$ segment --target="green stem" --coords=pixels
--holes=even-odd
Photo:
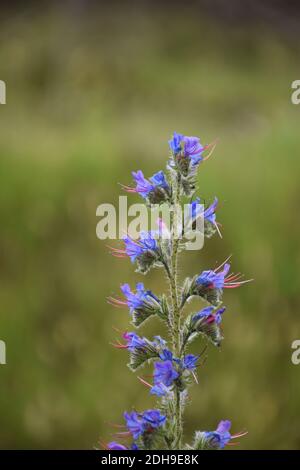
[[[171,268],[169,272],[170,287],[172,303],[172,332],[173,354],[179,357],[181,350],[180,323],[180,308],[178,299],[177,270],[178,245],[179,241],[177,232],[178,228],[178,213],[180,182],[179,176],[174,180],[173,187],[173,211],[172,222],[171,241],[172,245],[171,260]],[[182,408],[180,391],[176,385],[175,396],[175,434],[173,444],[173,449],[181,449],[182,443]]]

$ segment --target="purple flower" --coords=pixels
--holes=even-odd
[[[201,161],[203,160],[202,154],[205,149],[206,148],[201,145],[199,138],[195,137],[190,137],[184,136],[183,139],[183,145],[184,153],[185,157],[189,157],[191,160],[193,165],[197,165]]]
[[[137,283],[136,286],[136,293],[132,292],[130,288],[129,284],[125,284],[121,285],[121,288],[122,292],[126,298],[127,299],[126,304],[127,304],[129,308],[131,313],[135,310],[143,306],[144,302],[150,297],[154,297],[150,290],[145,290],[144,285],[143,283]]]
[[[149,409],[151,410],[146,410],[143,414],[143,418],[144,422],[149,424],[151,429],[152,428],[157,428],[161,426],[165,423],[166,419],[166,416],[161,414],[160,411],[155,409],[153,410]]]
[[[199,358],[199,356],[196,356],[192,354],[189,354],[185,356],[182,362],[182,365],[183,369],[194,370],[197,366],[197,364],[196,364]]]
[[[189,216],[191,221],[195,221],[199,216],[204,216],[203,205],[201,202],[201,200],[198,196],[195,200],[191,201],[191,202],[189,205]]]
[[[134,411],[130,413],[126,412],[125,411],[124,416],[128,430],[132,435],[134,439],[138,439],[138,437],[146,433],[152,433],[156,429],[164,424],[166,420],[166,416],[161,414],[159,410],[153,409],[149,409],[142,413],[138,413]]]
[[[134,240],[128,235],[123,237],[123,241],[125,245],[125,249],[120,249],[112,247],[110,252],[115,256],[119,258],[123,258],[127,256],[130,258],[132,263],[136,262],[138,267],[137,270],[145,274],[151,267],[157,263],[162,266],[161,260],[162,254],[157,239],[159,234],[158,231],[148,231],[150,232],[140,231],[140,237],[138,240]]]
[[[169,391],[169,387],[171,387],[174,381],[179,377],[179,373],[175,369],[173,365],[172,360],[166,360],[162,362],[156,362],[154,365],[154,374],[153,376],[154,380],[154,384],[150,391],[150,393],[158,396],[162,396],[166,395]]]
[[[171,351],[167,349],[163,349],[160,354],[160,357],[162,361],[172,361],[173,359],[173,355]]]
[[[157,241],[155,237],[157,233],[152,231],[148,232],[142,231],[140,234],[140,240],[134,240],[128,235],[123,237],[122,239],[125,245],[125,249],[111,248],[114,256],[122,258],[128,256],[133,263],[139,257],[150,252],[155,253],[158,249],[158,245]]]
[[[200,198],[197,198],[190,203],[190,211],[188,220],[184,223],[190,224],[193,228],[196,222],[199,217],[203,218],[204,222],[204,232],[205,236],[209,238],[217,231],[221,238],[222,237],[219,228],[218,224],[216,220],[216,216],[215,212],[218,204],[218,200],[215,196],[214,202],[203,211],[203,205]]]
[[[128,450],[128,448],[121,444],[120,444],[117,442],[111,441],[113,442],[108,443],[107,445],[107,449],[110,450]]]
[[[136,187],[133,191],[139,193],[142,197],[146,198],[150,192],[154,190],[154,185],[145,178],[143,173],[140,169],[136,172],[132,172],[132,175],[136,183]]]
[[[235,288],[240,286],[246,283],[251,281],[249,280],[240,280],[242,276],[240,273],[236,274],[232,274],[228,275],[230,268],[230,263],[224,263],[215,270],[210,270],[204,271],[196,278],[191,290],[191,295],[198,295],[202,297],[213,305],[218,305],[221,300],[224,288]]]
[[[162,392],[164,389],[161,384],[167,387],[172,386],[173,382],[179,377],[179,373],[175,369],[171,360],[167,360],[162,362],[156,362],[154,365],[154,386],[151,390],[152,394],[156,391]],[[154,388],[158,385],[158,389]]]
[[[213,202],[209,207],[205,209],[204,214],[204,216],[205,220],[209,221],[212,225],[216,225],[216,216],[215,212],[218,204],[218,199],[219,198],[215,197]]]
[[[143,255],[151,252],[155,254],[158,249],[158,243],[155,237],[155,232],[146,232],[142,231],[140,234],[140,240],[136,241],[132,239],[128,236],[122,237],[125,244],[125,251],[126,255],[130,257],[131,261],[133,262],[139,257]]]
[[[206,147],[201,145],[199,137],[190,137],[174,132],[173,137],[169,142],[170,148],[175,158],[179,156],[183,157],[191,162],[192,166],[197,166],[203,159],[202,154]]]
[[[124,417],[126,422],[126,424],[128,431],[132,434],[133,438],[133,439],[137,439],[139,436],[143,434],[145,430],[145,426],[143,421],[141,417],[137,412],[134,411],[129,413],[127,412],[124,413]]]
[[[169,146],[173,154],[175,155],[181,152],[182,151],[182,147],[181,143],[184,137],[184,135],[176,132],[173,133],[173,138],[169,140]]]
[[[216,313],[214,314],[214,318],[215,322],[219,325],[220,324],[222,320],[222,316],[225,311],[226,311],[226,307],[221,307],[223,308],[218,309]]]
[[[118,442],[113,441],[107,444],[107,450],[139,450],[138,446],[133,442],[131,445],[131,447],[129,448],[123,445],[118,443]]]
[[[127,341],[126,347],[129,351],[133,352],[137,349],[141,349],[146,347],[147,343],[145,339],[138,336],[136,333],[132,332],[127,332],[123,334],[123,338]]]
[[[222,315],[225,311],[227,307],[223,307],[219,309],[214,313],[213,314],[214,308],[213,306],[208,306],[210,307],[206,307],[197,313],[193,316],[193,322],[196,322],[202,318],[206,318],[206,323],[214,323],[220,324],[222,320]]]
[[[122,186],[127,192],[136,193],[140,194],[144,199],[153,204],[157,204],[161,203],[170,199],[171,189],[166,179],[166,177],[163,171],[160,171],[154,174],[149,180],[145,178],[143,173],[140,169],[136,172],[133,172],[132,174],[136,184],[135,188],[128,186]]]
[[[207,432],[204,433],[206,439],[207,439],[209,447],[216,449],[223,449],[230,441],[230,440],[244,436],[248,432],[243,432],[232,435],[230,433],[231,423],[228,419],[223,421],[220,421],[219,425],[215,431]]]
[[[224,266],[223,270],[220,271],[216,270],[215,271],[211,270],[204,271],[197,277],[196,282],[196,283],[199,287],[200,285],[211,289],[223,289],[225,286],[226,281],[226,277],[230,269],[230,264],[226,263]]]
[[[219,326],[222,320],[222,316],[227,307],[223,307],[217,310],[212,306],[203,309],[192,316],[191,323],[191,327],[190,334],[197,333],[205,334],[208,338],[214,345],[219,347],[223,338],[221,330]]]
[[[169,392],[169,388],[164,385],[165,384],[159,383],[158,384],[153,386],[150,391],[151,394],[156,395],[160,397],[164,396]]]
[[[118,307],[129,307],[130,314],[132,315],[133,323],[137,327],[150,316],[155,314],[161,311],[161,303],[160,299],[155,296],[150,290],[146,290],[143,283],[136,283],[136,292],[132,291],[129,284],[125,284],[121,285],[121,289],[123,294],[124,294],[125,300],[119,297],[109,297],[108,302],[112,305]]]
[[[157,187],[161,187],[165,189],[169,189],[169,185],[166,179],[166,177],[163,171],[160,171],[156,173],[150,178],[150,180],[156,188]]]

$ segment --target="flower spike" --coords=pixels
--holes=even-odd
[[[222,239],[220,229],[221,225],[217,220],[218,198],[214,198],[208,205],[202,203],[202,198],[194,197],[197,186],[197,173],[201,163],[209,159],[216,147],[218,140],[204,146],[198,137],[188,136],[175,132],[169,141],[170,155],[166,172],[160,170],[148,178],[141,170],[132,172],[133,185],[121,185],[126,192],[140,195],[148,208],[165,203],[170,210],[170,228],[160,217],[157,221],[157,230],[141,231],[135,240],[128,233],[122,237],[122,247],[109,247],[112,255],[118,258],[129,258],[138,273],[145,274],[153,267],[164,268],[169,287],[169,295],[156,295],[141,282],[137,282],[134,288],[126,283],[120,285],[121,294],[107,297],[108,304],[115,307],[128,309],[132,325],[138,329],[149,319],[158,317],[166,324],[170,342],[158,335],[151,339],[128,329],[124,333],[117,329],[118,338],[110,344],[130,357],[127,366],[134,371],[144,366],[151,367],[152,374],[138,375],[138,379],[158,402],[156,408],[139,411],[135,409],[123,413],[125,425],[113,425],[118,429],[112,441],[102,446],[108,450],[133,450],[178,449],[199,450],[220,449],[238,444],[237,440],[246,435],[246,431],[231,435],[231,421],[221,420],[214,431],[196,431],[192,444],[183,444],[183,413],[190,386],[198,381],[197,375],[201,373],[208,354],[209,342],[218,348],[223,340],[223,322],[226,308],[222,303],[224,289],[234,289],[251,281],[245,280],[243,274],[230,272],[230,257],[214,269],[204,270],[192,278],[186,278],[181,287],[178,278],[178,253],[188,248],[191,232],[195,230],[207,239],[217,233]],[[205,306],[184,316],[182,310],[194,295],[208,303]],[[190,352],[189,347],[192,341],[201,339],[203,343],[195,354]],[[184,214],[184,223],[182,227],[180,210],[186,196],[190,201]]]

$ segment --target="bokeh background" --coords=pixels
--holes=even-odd
[[[155,401],[126,367],[127,353],[114,350],[109,344],[117,336],[113,328],[127,329],[129,316],[126,310],[115,310],[105,302],[108,295],[118,294],[120,283],[143,280],[126,260],[111,258],[105,243],[96,238],[96,207],[103,202],[118,203],[119,183],[131,184],[130,171],[142,168],[147,176],[164,167],[168,154],[167,140],[173,131],[200,136],[204,143],[220,138],[213,157],[199,171],[200,195],[209,200],[218,195],[220,202],[218,217],[223,226],[223,239],[212,238],[201,252],[189,252],[181,264],[181,277],[216,265],[232,253],[233,268],[255,279],[255,283],[225,294],[228,310],[223,322],[225,338],[221,351],[211,347],[207,361],[199,373],[199,386],[191,388],[192,400],[186,411],[186,441],[196,429],[213,429],[220,419],[232,419],[234,431],[248,429],[249,435],[241,441],[240,448],[275,449],[300,448],[300,367],[291,364],[291,342],[300,337],[299,310],[300,225],[299,158],[300,147],[299,132],[300,107],[291,104],[291,83],[299,77],[299,8],[291,2],[278,1],[126,2],[103,2],[81,1],[59,2],[1,2],[0,53],[0,79],[7,83],[7,105],[0,105],[0,201],[1,219],[0,242],[0,338],[7,343],[7,365],[0,366],[0,447],[5,448],[91,448],[110,439],[113,431],[109,423],[121,423],[124,409],[151,407]],[[161,271],[155,270],[145,280],[158,294],[167,288]],[[157,333],[162,324],[150,321],[142,332]]]

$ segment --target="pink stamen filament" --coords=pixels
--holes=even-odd
[[[248,431],[243,431],[238,433],[237,433],[231,436],[231,439],[235,439],[241,437],[242,437],[248,434]]]
[[[108,422],[105,423],[115,428],[124,428],[122,429],[126,428],[126,426],[121,424],[112,423]]]
[[[214,151],[218,142],[218,139],[217,139],[211,143],[204,146],[203,150],[206,150],[211,148],[210,153],[209,151],[208,155],[203,158],[203,161],[207,161],[210,157]]]
[[[219,225],[221,224],[216,223],[214,224],[217,232],[221,239],[222,237],[222,235],[220,230],[218,226]]]
[[[134,189],[133,187],[121,184],[122,189],[126,191],[127,192],[131,193],[135,193],[137,192],[135,187]]]
[[[138,380],[139,379],[141,383],[150,388],[152,388],[152,385],[150,384],[141,377],[138,376]]]
[[[127,308],[127,302],[122,300],[122,299],[115,298],[111,297],[109,297],[108,296],[107,301],[110,305],[112,305],[116,307],[122,307],[126,306]]]
[[[227,281],[231,281],[239,279],[244,276],[240,273],[238,273],[236,274],[233,273],[231,274],[225,278],[226,283]]]
[[[119,342],[117,343],[111,343],[109,344],[118,349],[128,349],[128,346],[123,344]]]
[[[252,279],[248,279],[250,280],[238,281],[240,282],[226,283],[225,281],[224,286],[224,288],[235,288],[240,286],[246,283],[252,282],[254,280]]]
[[[126,432],[115,433],[112,435],[120,438],[126,438],[132,435],[131,434],[129,431],[124,431]]]
[[[229,255],[225,261],[215,269],[214,270],[215,274],[216,273],[228,262],[232,255]]]

